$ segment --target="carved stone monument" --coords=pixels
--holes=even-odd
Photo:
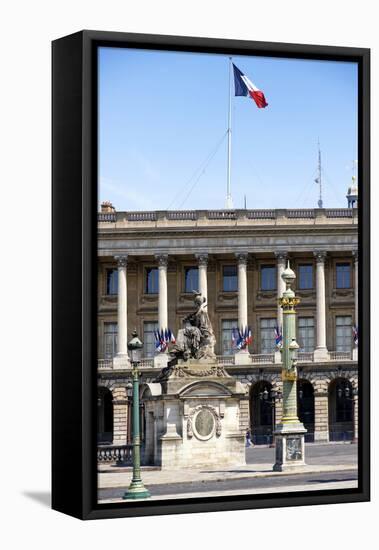
[[[194,467],[236,466],[245,464],[245,433],[246,427],[242,425],[240,415],[241,403],[246,404],[248,397],[245,386],[228,374],[222,365],[218,365],[214,351],[215,338],[207,310],[206,300],[197,292],[194,299],[196,310],[183,320],[183,328],[179,331],[176,344],[173,348],[169,365],[161,371],[153,383],[146,385],[142,395],[145,412],[145,438],[144,463],[158,465],[165,469],[176,469]]]

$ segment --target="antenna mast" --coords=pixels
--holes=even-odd
[[[319,195],[318,206],[319,208],[323,208],[322,192],[322,171],[321,156],[320,143],[318,139],[318,176],[315,181],[319,186]]]

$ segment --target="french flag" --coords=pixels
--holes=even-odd
[[[268,106],[263,92],[258,89],[233,63],[234,78],[235,90],[235,96],[242,96],[251,97],[255,102],[258,108],[264,108]]]

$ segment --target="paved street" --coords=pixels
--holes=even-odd
[[[182,471],[163,472],[158,469],[143,469],[143,478],[154,499],[184,496],[189,497],[204,496],[204,493],[214,496],[222,494],[254,494],[273,491],[278,492],[324,489],[347,488],[355,487],[357,482],[357,445],[345,444],[333,444],[323,445],[307,444],[306,449],[306,458],[307,466],[301,474],[293,474],[272,472],[272,465],[274,461],[274,448],[248,447],[246,454],[247,466],[233,469],[229,468],[213,468],[197,470],[189,469]],[[129,483],[131,476],[131,468],[102,467],[99,477],[99,500],[104,501],[116,501],[121,499]]]
[[[312,443],[310,444],[306,444],[306,463],[310,465],[320,464],[327,465],[349,464],[357,462],[357,456],[358,446],[355,444],[345,443],[347,444],[337,443],[321,444],[321,445]],[[246,460],[248,465],[249,464],[274,463],[275,449],[266,447],[251,447],[246,450]]]
[[[320,473],[304,475],[284,475],[273,477],[255,478],[251,479],[247,478],[221,481],[179,483],[163,485],[153,485],[149,486],[149,490],[152,496],[180,495],[185,496],[201,493],[202,497],[206,493],[222,493],[241,492],[254,494],[258,489],[261,494],[262,489],[268,489],[274,491],[287,489],[310,490],[321,489],[329,488],[330,484],[333,484],[335,488],[342,488],[354,486],[353,482],[357,480],[357,471],[343,472]],[[100,500],[110,500],[122,498],[126,488],[120,488],[116,489],[103,489],[99,491]]]

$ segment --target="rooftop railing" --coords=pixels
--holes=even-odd
[[[136,222],[157,222],[158,220],[177,221],[181,221],[218,220],[233,221],[242,219],[251,220],[274,220],[286,218],[288,219],[311,220],[322,217],[329,219],[351,219],[358,215],[357,209],[347,208],[335,208],[333,209],[244,209],[222,210],[184,210],[140,211],[116,212],[108,213],[102,212],[98,213],[98,222],[115,222],[119,221]]]

